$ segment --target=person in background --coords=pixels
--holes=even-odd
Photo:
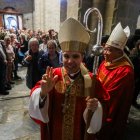
[[[5,48],[1,43],[0,41],[0,95],[7,95],[10,93],[7,91],[6,82],[6,74],[7,60],[6,49]]]
[[[55,41],[56,40],[49,40],[47,44],[47,49],[48,51],[44,53],[40,59],[39,60],[39,64],[40,70],[43,76],[44,72],[45,73],[48,66],[55,68],[59,67],[63,65],[62,62],[62,52],[58,52],[56,51],[57,45]]]
[[[25,34],[23,33],[21,33],[19,37],[20,43],[20,47],[18,52],[19,62],[20,63],[22,63],[22,61],[25,56],[25,54],[28,50],[28,42]]]
[[[135,47],[133,48],[130,54],[130,56],[129,56],[132,61],[132,62],[134,66],[135,81],[135,86],[134,95],[132,103],[133,106],[139,109],[140,109],[140,106],[137,102],[137,98],[140,92],[140,41],[139,39],[136,43]]]
[[[21,35],[20,33],[20,41],[21,45],[20,50],[24,55],[28,50],[28,42],[26,38],[26,35],[22,33]]]
[[[19,43],[16,38],[16,35],[14,34],[10,34],[11,41],[11,45],[13,48],[13,50],[15,54],[14,64],[13,75],[13,79],[16,80],[21,80],[21,79],[20,75],[19,77],[17,73],[18,69],[18,62],[19,62],[18,58],[18,54],[19,46],[18,48]]]
[[[97,98],[92,98],[88,95],[92,86],[92,76],[82,62],[84,57],[83,55],[88,45],[90,38],[89,34],[83,26],[76,19],[70,18],[63,22],[58,35],[58,38],[62,49],[63,55],[63,66],[55,69],[48,67],[45,74],[42,76],[42,80],[37,83],[35,87],[31,90],[31,94],[29,107],[29,111],[31,118],[35,121],[40,124],[41,128],[41,140],[47,140],[45,139],[54,140],[84,140],[84,135],[86,131],[89,136],[89,140],[94,140],[94,134],[98,132],[101,128],[102,116],[102,108],[100,103],[98,99],[103,100],[108,100],[108,95],[99,94],[103,89],[99,87],[98,95],[94,96]],[[88,110],[97,112],[92,115],[90,126],[88,130],[86,130],[87,112]],[[94,121],[94,117],[97,118]],[[100,84],[98,82],[98,87]]]
[[[44,50],[42,51],[47,52],[47,43],[49,39],[49,36],[45,34],[43,35],[42,36],[42,41],[43,43],[39,45],[39,50]]]
[[[10,84],[8,85],[13,84],[15,83],[12,81],[12,72],[14,68],[14,64],[15,54],[12,46],[11,45],[11,39],[9,35],[7,35],[6,37],[5,35],[4,41],[4,45],[6,49],[7,57],[7,70],[6,74],[7,80],[7,84]]]
[[[43,53],[43,51],[39,51],[39,43],[37,39],[35,38],[31,38],[29,41],[29,45],[28,43],[29,48],[28,52],[26,54],[24,59],[22,63],[24,65],[22,66],[27,66],[26,82],[26,84],[29,89],[33,88],[37,81],[41,79],[41,72],[39,70],[38,61],[42,55]]]
[[[51,29],[47,32],[49,33],[48,36],[49,34],[49,39],[57,41],[56,42],[58,47],[57,46],[57,51],[61,51],[61,47],[58,40],[58,32],[57,32],[53,29]]]
[[[55,34],[56,36],[55,31],[54,29],[49,29],[51,30],[48,30],[49,35],[49,39],[51,39],[55,40],[56,39],[55,36],[56,38]]]
[[[26,36],[27,34],[27,40],[29,40],[34,37],[35,37],[36,31],[35,31],[28,29]]]
[[[97,139],[100,140],[124,140],[124,134],[130,108],[132,102],[134,87],[134,72],[133,65],[129,58],[128,57],[124,52],[124,48],[128,38],[130,34],[130,31],[128,26],[124,29],[122,28],[121,23],[118,23],[114,29],[113,30],[109,38],[104,47],[103,55],[105,59],[100,65],[99,69],[98,70],[97,77],[100,81],[106,93],[108,93],[110,97],[110,99],[103,104],[103,111],[104,113],[103,118],[103,122],[101,130],[97,133]]]

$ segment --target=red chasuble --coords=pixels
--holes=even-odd
[[[69,77],[65,71],[66,70],[63,71],[64,68],[58,68],[54,69],[54,75],[58,75],[58,80],[54,88],[49,94],[49,123],[46,124],[38,120],[34,120],[39,123],[41,127],[41,140],[84,140],[85,126],[85,122],[83,118],[83,113],[86,107],[86,102],[85,100],[86,96],[84,92],[84,80],[81,74],[78,75],[73,82],[71,82]],[[104,90],[103,88],[102,90],[100,83],[97,82],[96,86],[98,90],[96,97],[101,101],[108,100],[109,96],[105,94],[102,94]],[[32,89],[31,94],[36,88],[40,87],[40,82]],[[95,135],[91,134],[88,140],[94,140]]]
[[[134,74],[133,69],[130,65],[125,59],[121,59],[121,60],[116,62],[116,63],[111,64],[103,62],[100,66],[99,69],[98,77],[102,84],[107,94],[108,93],[110,96],[110,100],[107,101],[104,106],[104,116],[103,125],[101,130],[99,134],[98,133],[99,140],[119,140],[123,139],[124,128],[125,128],[128,115],[131,104],[134,86]]]

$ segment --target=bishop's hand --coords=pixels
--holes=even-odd
[[[40,94],[41,98],[47,97],[46,96],[53,88],[58,78],[58,75],[53,76],[53,68],[51,67],[52,68],[48,67],[47,68],[46,73],[42,76],[41,89],[41,93]]]
[[[87,109],[91,110],[93,112],[97,109],[98,105],[98,99],[94,98],[90,98],[90,97],[89,95],[86,99]]]

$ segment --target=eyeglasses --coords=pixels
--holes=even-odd
[[[79,59],[80,58],[80,54],[73,54],[71,55],[67,54],[63,54],[63,57],[66,59],[71,59],[69,58],[75,59]]]

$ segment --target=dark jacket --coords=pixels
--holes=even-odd
[[[41,72],[42,76],[45,72],[47,67],[49,66],[54,68],[62,66],[62,52],[57,52],[56,50],[57,58],[57,62],[54,64],[58,64],[54,66],[51,62],[49,58],[49,56],[48,52],[44,53],[40,59],[39,60],[39,68]]]
[[[29,89],[33,88],[37,81],[38,82],[40,79],[41,81],[41,73],[38,65],[38,61],[42,55],[43,53],[43,51],[40,51],[36,53],[32,53],[31,51],[28,51],[26,55],[27,57],[27,55],[31,55],[32,56],[32,60],[31,61],[27,61],[24,59],[22,63],[24,65],[22,66],[27,66],[26,82],[26,84]]]

